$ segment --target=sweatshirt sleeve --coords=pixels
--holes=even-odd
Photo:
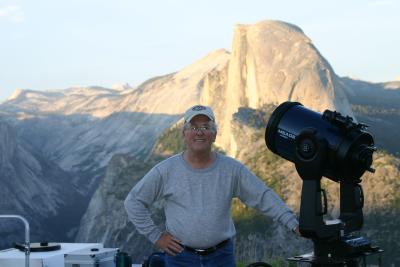
[[[243,165],[242,165],[239,171],[234,192],[237,197],[245,204],[256,209],[266,216],[278,221],[282,224],[286,226],[289,230],[293,230],[298,224],[298,220],[293,212],[275,192]]]
[[[163,189],[162,182],[162,178],[156,167],[154,167],[133,187],[125,199],[124,204],[129,220],[134,224],[139,233],[145,236],[154,244],[160,237],[162,232],[155,224],[151,217],[150,206],[161,197]]]

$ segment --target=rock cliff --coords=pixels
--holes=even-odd
[[[130,188],[139,181],[146,171],[158,161],[181,150],[183,145],[180,138],[182,124],[178,124],[167,130],[159,139],[153,150],[152,157],[145,163],[141,163],[125,155],[115,156],[109,165],[107,173],[96,192],[82,221],[78,236],[80,241],[91,242],[103,242],[109,246],[116,246],[131,253],[134,259],[138,262],[155,249],[148,240],[144,239],[127,220],[123,206],[123,201]],[[273,154],[266,149],[263,138],[265,121],[274,108],[272,105],[263,110],[257,110],[249,108],[241,108],[235,113],[232,127],[236,139],[244,141],[240,143],[238,158],[285,200],[287,204],[298,213],[300,206],[302,180],[299,177],[293,164]],[[392,156],[385,153],[380,152],[375,155],[375,161],[373,165],[376,169],[375,174],[366,173],[362,178],[365,198],[365,224],[362,234],[371,239],[374,245],[378,245],[394,256],[399,245],[396,240],[399,234],[394,222],[400,211],[397,203],[399,197],[397,191],[400,185],[398,181],[400,161]],[[245,207],[239,200],[234,200],[232,204],[232,213],[237,230],[235,253],[237,259],[243,262],[257,261],[261,260],[270,262],[277,258],[293,256],[312,251],[312,243],[308,240],[300,239],[295,237],[283,227],[270,219],[262,216],[252,209]],[[322,186],[327,192],[329,216],[337,219],[339,212],[339,185],[327,179],[322,179]],[[153,209],[155,220],[159,223],[162,218],[160,206],[156,205]],[[386,256],[389,262],[397,261],[392,256]],[[384,232],[385,238],[379,234]]]
[[[277,104],[287,101],[297,101],[314,110],[321,111],[328,109],[333,109],[345,114],[353,116],[351,109],[338,78],[332,68],[314,46],[309,38],[297,26],[279,21],[262,21],[252,25],[237,25],[234,32],[231,55],[227,72],[225,88],[217,85],[215,93],[220,95],[222,90],[223,113],[220,119],[220,134],[218,144],[226,150],[230,155],[235,156],[238,152],[231,128],[232,114],[236,113],[240,107],[247,107],[257,109],[267,104]],[[204,97],[205,100],[212,97]],[[211,94],[212,90],[208,89]]]
[[[37,242],[46,239],[52,239],[58,236],[62,237],[66,240],[72,240],[66,233],[73,227],[77,227],[77,219],[84,213],[85,206],[77,207],[73,206],[82,201],[83,197],[79,194],[77,190],[70,182],[72,177],[46,158],[27,143],[18,138],[16,129],[0,118],[0,186],[1,190],[0,203],[0,209],[2,214],[16,214],[24,216],[30,222],[31,232],[31,240]],[[23,225],[11,220],[2,219],[0,223],[0,229],[8,234],[0,240],[0,247],[8,246],[13,242],[19,242],[23,241]],[[69,213],[68,215],[63,212]]]
[[[86,166],[94,172],[105,165],[115,152],[124,153],[133,153],[133,149],[123,148],[129,142],[143,145],[136,156],[144,156],[155,141],[154,129],[158,129],[158,134],[178,119],[189,106],[200,103],[214,107],[219,125],[217,144],[234,157],[238,152],[231,128],[232,115],[241,107],[260,108],[267,104],[276,104],[288,100],[301,102],[306,106],[315,110],[334,109],[348,115],[353,115],[343,90],[342,86],[332,68],[313,45],[310,39],[296,26],[278,21],[263,21],[252,25],[237,25],[234,34],[231,53],[221,49],[211,52],[203,58],[175,73],[150,79],[136,88],[128,88],[117,90],[99,87],[73,88],[58,91],[40,92],[29,90],[17,90],[7,102],[1,105],[0,109],[15,114],[27,121],[34,118],[37,125],[37,118],[45,120],[46,125],[51,124],[46,120],[55,115],[62,115],[55,119],[58,123],[68,135],[57,135],[45,127],[38,133],[48,137],[44,147],[65,170],[82,169],[80,163],[94,157],[97,166]],[[94,155],[88,150],[103,150],[99,155]],[[143,140],[137,139],[142,133],[150,138]],[[114,143],[109,145],[109,140],[121,140]],[[67,136],[67,140],[60,140],[60,136]],[[139,124],[132,123],[128,125],[130,121],[138,121]],[[118,135],[110,138],[110,132]],[[112,121],[119,121],[113,126]]]
[[[174,73],[152,78],[135,88],[125,86],[112,89],[100,87],[78,87],[42,92],[30,90],[17,90],[9,100],[0,105],[0,112],[7,122],[7,126],[0,123],[0,146],[1,182],[7,185],[0,204],[10,210],[24,215],[26,210],[31,210],[41,216],[29,218],[41,225],[54,215],[53,226],[64,222],[70,237],[75,235],[78,212],[71,218],[62,217],[65,210],[72,211],[74,206],[85,210],[91,198],[88,210],[82,219],[77,237],[77,241],[103,242],[110,246],[122,247],[134,252],[138,260],[153,247],[147,241],[140,237],[125,216],[121,202],[128,190],[158,158],[165,155],[157,153],[156,141],[163,132],[178,122],[187,108],[198,103],[210,105],[215,111],[219,128],[216,145],[228,154],[243,161],[261,175],[273,173],[272,177],[264,175],[267,183],[271,184],[293,208],[297,209],[300,183],[290,165],[266,155],[261,130],[265,125],[265,115],[271,106],[288,100],[297,101],[314,110],[335,109],[346,115],[354,115],[344,91],[350,98],[358,93],[348,89],[352,84],[337,77],[332,68],[313,45],[311,41],[297,26],[278,21],[263,21],[252,25],[239,25],[235,28],[231,52],[220,49],[212,52],[201,59]],[[287,235],[270,221],[269,228],[239,236],[239,259],[261,258],[273,255],[287,255],[297,249],[286,244]],[[241,227],[256,227],[259,219],[246,215]],[[271,236],[275,238],[272,246],[262,241]],[[65,238],[50,227],[54,237]],[[155,212],[155,218],[160,221],[162,216]],[[62,204],[67,202],[71,204],[67,209]],[[79,204],[71,200],[82,200]],[[397,84],[389,84],[391,89]],[[243,210],[238,208],[239,215]]]

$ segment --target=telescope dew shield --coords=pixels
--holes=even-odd
[[[323,155],[323,158],[318,160],[321,164],[320,169],[320,175],[331,179],[335,181],[348,180],[358,180],[366,170],[373,172],[374,170],[371,168],[373,152],[377,149],[374,146],[373,136],[365,131],[367,125],[354,123],[352,118],[348,116],[344,117],[339,113],[335,111],[325,110],[323,114],[308,109],[298,102],[284,102],[275,109],[270,118],[267,125],[265,135],[265,141],[268,148],[276,154],[296,164],[301,163],[315,162],[315,157]],[[304,174],[302,179],[309,179]],[[327,151],[321,152],[322,149]]]

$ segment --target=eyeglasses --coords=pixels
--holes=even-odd
[[[188,130],[192,132],[196,132],[196,133],[200,131],[203,132],[210,132],[212,129],[212,127],[203,125],[204,126],[195,126],[191,125],[193,126],[189,126],[184,130]]]

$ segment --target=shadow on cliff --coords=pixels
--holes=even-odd
[[[179,119],[182,115],[156,114],[151,114],[139,112],[118,112],[103,118],[99,118],[84,114],[63,115],[59,114],[37,114],[25,119],[19,119],[11,117],[3,118],[15,131],[15,137],[17,146],[20,151],[0,167],[0,183],[3,187],[0,208],[2,214],[17,214],[26,217],[31,225],[31,241],[70,242],[74,241],[82,217],[101,179],[105,176],[106,166],[114,154],[125,153],[142,162],[149,154],[158,136]],[[1,248],[10,247],[15,241],[22,242],[24,235],[23,225],[12,221],[0,222],[0,232],[3,237],[0,244]],[[27,161],[33,161],[38,162],[38,171],[34,172]],[[23,194],[24,190],[28,190],[30,194]],[[26,173],[31,173],[27,181]],[[1,156],[7,159],[7,154]],[[26,170],[20,171],[25,166]]]

